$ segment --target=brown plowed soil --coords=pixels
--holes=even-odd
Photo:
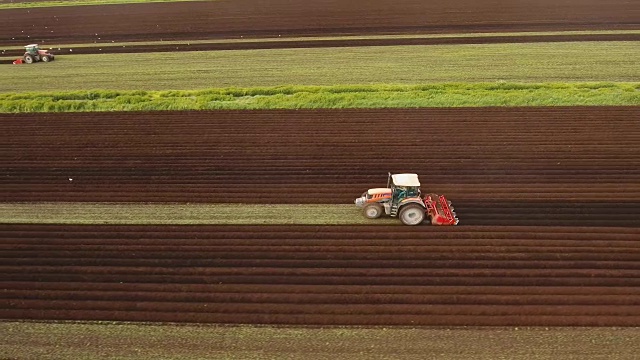
[[[357,34],[432,33],[577,30],[637,29],[640,25],[640,7],[635,1],[621,0],[568,0],[564,1],[546,0],[507,3],[485,0],[450,0],[446,2],[415,0],[400,0],[392,2],[381,0],[344,1],[340,0],[273,0],[266,2],[259,0],[219,1],[42,8],[3,10],[0,25],[0,45],[23,45],[34,42],[43,44],[62,43],[225,38]]]
[[[71,47],[59,46],[50,51],[55,54],[73,55],[94,54],[120,53],[161,52],[190,51],[235,50],[268,49],[304,48],[354,47],[359,46],[390,46],[413,45],[493,44],[502,43],[527,43],[550,42],[601,41],[640,41],[640,34],[594,34],[590,35],[556,35],[534,36],[492,36],[470,37],[427,38],[405,39],[400,38],[390,39],[327,40],[290,41],[270,41],[215,43],[204,43],[200,44],[194,43],[158,45],[122,45],[114,46],[104,45],[89,47]],[[20,50],[5,50],[1,54],[7,56],[20,56],[25,52]],[[10,63],[12,60],[4,60],[4,63]]]
[[[366,188],[384,186],[387,172],[419,172],[426,191],[446,194],[453,202],[464,227],[348,226],[89,226],[3,225],[0,229],[0,319],[143,321],[327,325],[458,325],[639,326],[640,241],[640,107],[604,108],[523,108],[314,111],[259,111],[0,115],[0,131],[3,135],[0,185],[3,201],[94,201],[252,203],[349,203]],[[1,11],[0,45],[70,43],[343,35],[639,29],[640,6],[628,0],[545,0],[528,3],[460,0],[433,2],[418,0],[383,1],[295,0],[236,0],[230,1],[51,8]],[[81,49],[77,52],[176,51],[281,47],[401,45],[451,43],[602,40],[637,40],[637,34],[418,40],[300,41],[129,48]]]
[[[0,319],[54,319],[324,325],[370,325],[631,326],[640,323],[640,231],[636,228],[459,227],[455,228],[386,226],[373,228],[360,226],[89,226],[7,225],[0,231],[0,289]]]
[[[640,111],[637,107],[477,109],[251,111],[1,115],[0,131],[7,135],[3,157],[0,161],[5,173],[0,182],[5,201],[113,201],[243,203],[350,203],[367,188],[385,186],[387,172],[416,172],[422,175],[423,191],[445,194],[454,204],[463,224],[636,226],[640,224],[640,128],[637,121]]]
[[[89,226],[5,225],[0,232],[0,318],[276,324],[367,325],[637,326],[640,322],[640,192],[639,107],[527,108],[251,111],[1,115],[0,130],[4,135],[1,185],[4,201],[93,201],[274,203],[349,203],[366,188],[384,186],[387,172],[418,171],[425,190],[446,194],[454,204],[462,225],[456,227],[350,226]]]

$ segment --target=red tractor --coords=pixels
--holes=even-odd
[[[458,225],[458,220],[450,202],[443,196],[432,194],[421,196],[420,183],[416,174],[393,174],[389,173],[387,187],[370,189],[355,200],[355,205],[363,209],[366,217],[372,219],[378,218],[384,214],[394,217],[398,216],[404,225],[419,225],[429,216],[431,225]]]
[[[45,62],[53,61],[56,57],[47,50],[41,50],[37,44],[31,44],[26,46],[25,47],[26,51],[25,52],[22,59],[25,63],[29,64],[40,61]]]

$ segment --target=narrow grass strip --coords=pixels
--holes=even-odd
[[[3,341],[1,347],[3,359],[80,359],[84,360],[125,359],[147,360],[170,359],[192,360],[199,359],[320,359],[351,360],[423,358],[428,359],[558,359],[560,353],[573,354],[565,359],[605,358],[623,360],[636,359],[639,350],[640,327],[501,327],[497,326],[479,327],[344,326],[227,325],[213,324],[121,322],[101,321],[33,321],[3,320],[0,324]],[[445,291],[447,287],[441,286],[438,295],[458,298]],[[477,288],[469,287],[464,294],[477,294]],[[359,300],[364,295],[354,292],[350,297]],[[462,299],[481,295],[460,295]],[[390,294],[377,296],[395,299]],[[5,303],[12,304],[10,298],[4,298]],[[611,294],[615,294],[618,288],[611,288]],[[82,283],[76,283],[81,291]],[[34,294],[48,294],[34,291]]]
[[[401,224],[397,219],[387,218],[372,220],[365,218],[360,210],[353,205],[266,205],[244,204],[151,204],[129,203],[82,203],[56,202],[54,203],[0,203],[0,223],[9,224],[73,224],[168,225],[189,225],[200,224],[223,225],[303,225],[397,224]]]
[[[469,84],[455,83],[416,85],[363,85],[341,86],[294,86],[216,89],[189,91],[84,91],[53,93],[0,94],[0,113],[55,112],[131,111],[196,110],[298,109],[393,108],[514,106],[617,106],[640,105],[640,83],[554,83],[532,84],[498,82]]]
[[[38,1],[12,2],[8,2],[0,3],[0,10],[13,9],[36,8],[68,6],[108,5],[121,4],[143,3],[170,2],[200,1],[198,0],[56,0],[54,1]],[[212,2],[216,0],[208,0]]]

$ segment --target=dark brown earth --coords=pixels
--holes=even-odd
[[[366,188],[384,186],[387,172],[415,171],[421,175],[424,190],[445,194],[453,201],[462,225],[453,228],[386,226],[94,226],[4,225],[0,234],[0,318],[280,324],[595,326],[632,326],[640,324],[640,266],[640,192],[639,107],[574,108],[529,108],[255,111],[1,115],[0,129],[6,138],[3,148],[1,190],[6,201],[104,201],[250,203],[349,203]]]
[[[419,172],[425,190],[444,194],[453,201],[462,225],[457,227],[347,226],[79,226],[3,224],[0,228],[0,319],[141,321],[327,325],[455,325],[640,326],[639,286],[640,194],[640,107],[575,108],[529,108],[309,111],[250,111],[0,115],[0,131],[3,135],[0,186],[3,201],[99,201],[249,203],[349,203],[366,188],[384,186],[387,172]],[[584,0],[521,2],[455,0],[444,3],[415,0],[385,1],[277,1],[240,0],[214,2],[58,8],[1,11],[0,44],[6,45],[153,40],[173,40],[336,35],[639,29],[640,5],[628,0]],[[390,45],[458,40],[384,40],[373,43],[325,42],[330,46]],[[546,40],[638,40],[631,35],[591,35],[577,39],[551,37]],[[496,37],[470,41],[529,41],[533,39]],[[320,44],[302,41],[267,45],[295,47]]]
[[[180,51],[248,50],[255,49],[313,48],[351,47],[362,46],[392,46],[425,45],[493,44],[502,43],[529,43],[552,42],[601,41],[640,41],[640,34],[592,34],[590,35],[559,35],[529,36],[492,36],[470,37],[425,38],[405,39],[400,38],[382,39],[368,39],[352,40],[338,39],[334,40],[278,41],[237,42],[223,43],[191,43],[159,45],[124,45],[112,46],[106,45],[79,47],[57,46],[49,50],[54,54],[75,55],[107,53],[171,52]],[[24,50],[1,50],[0,55],[20,57]],[[10,63],[10,59],[3,62]]]
[[[23,45],[34,42],[44,44],[125,41],[173,40],[254,37],[369,34],[447,33],[525,31],[636,29],[640,26],[640,3],[626,0],[550,0],[501,2],[497,1],[453,0],[446,1],[400,0],[391,2],[384,0],[345,1],[341,0],[272,0],[267,2],[259,0],[220,1],[65,7],[3,10],[0,25],[0,45]]]
[[[136,321],[273,324],[342,325],[638,326],[640,319],[640,232],[639,228],[529,227],[488,226],[459,228],[384,226],[375,228],[358,226],[93,226],[5,225],[0,233],[0,289],[0,318],[13,319]]]
[[[0,182],[5,201],[88,201],[247,203],[350,203],[367,188],[385,186],[387,172],[415,172],[421,175],[424,191],[444,194],[453,200],[464,224],[519,225],[640,225],[640,132],[638,107],[560,107],[556,108],[514,108],[244,111],[68,114],[1,114],[0,132],[8,134],[1,163],[6,172]]]

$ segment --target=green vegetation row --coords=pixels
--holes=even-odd
[[[611,106],[640,105],[640,83],[575,83],[571,84],[553,83],[534,84],[516,83],[446,83],[442,84],[402,85],[289,86],[245,88],[231,88],[185,91],[108,91],[104,90],[49,93],[0,94],[0,113],[51,112],[132,111],[248,109],[388,108],[429,107],[531,106]]]
[[[291,86],[327,86],[396,84],[405,85],[441,83],[539,83],[640,82],[637,61],[640,57],[640,46],[634,41],[602,41],[596,42],[443,45],[423,46],[387,46],[209,51],[187,51],[178,45],[174,52],[157,53],[68,55],[58,52],[54,62],[25,65],[1,65],[0,93],[47,92],[103,90],[199,90],[215,88],[245,88]]]
[[[71,6],[101,5],[125,4],[136,3],[170,2],[199,1],[197,0],[56,0],[52,1],[33,1],[0,3],[0,10],[9,9],[31,8],[48,7]]]
[[[392,224],[400,224],[399,220],[390,218],[371,220],[364,217],[361,211],[351,204],[337,205],[289,205],[221,204],[151,204],[129,203],[72,203],[56,202],[54,203],[0,203],[0,223],[43,224],[110,224],[133,225],[141,224],[172,225],[212,224],[217,225],[258,225],[265,224],[276,225],[280,224],[311,225]]]

